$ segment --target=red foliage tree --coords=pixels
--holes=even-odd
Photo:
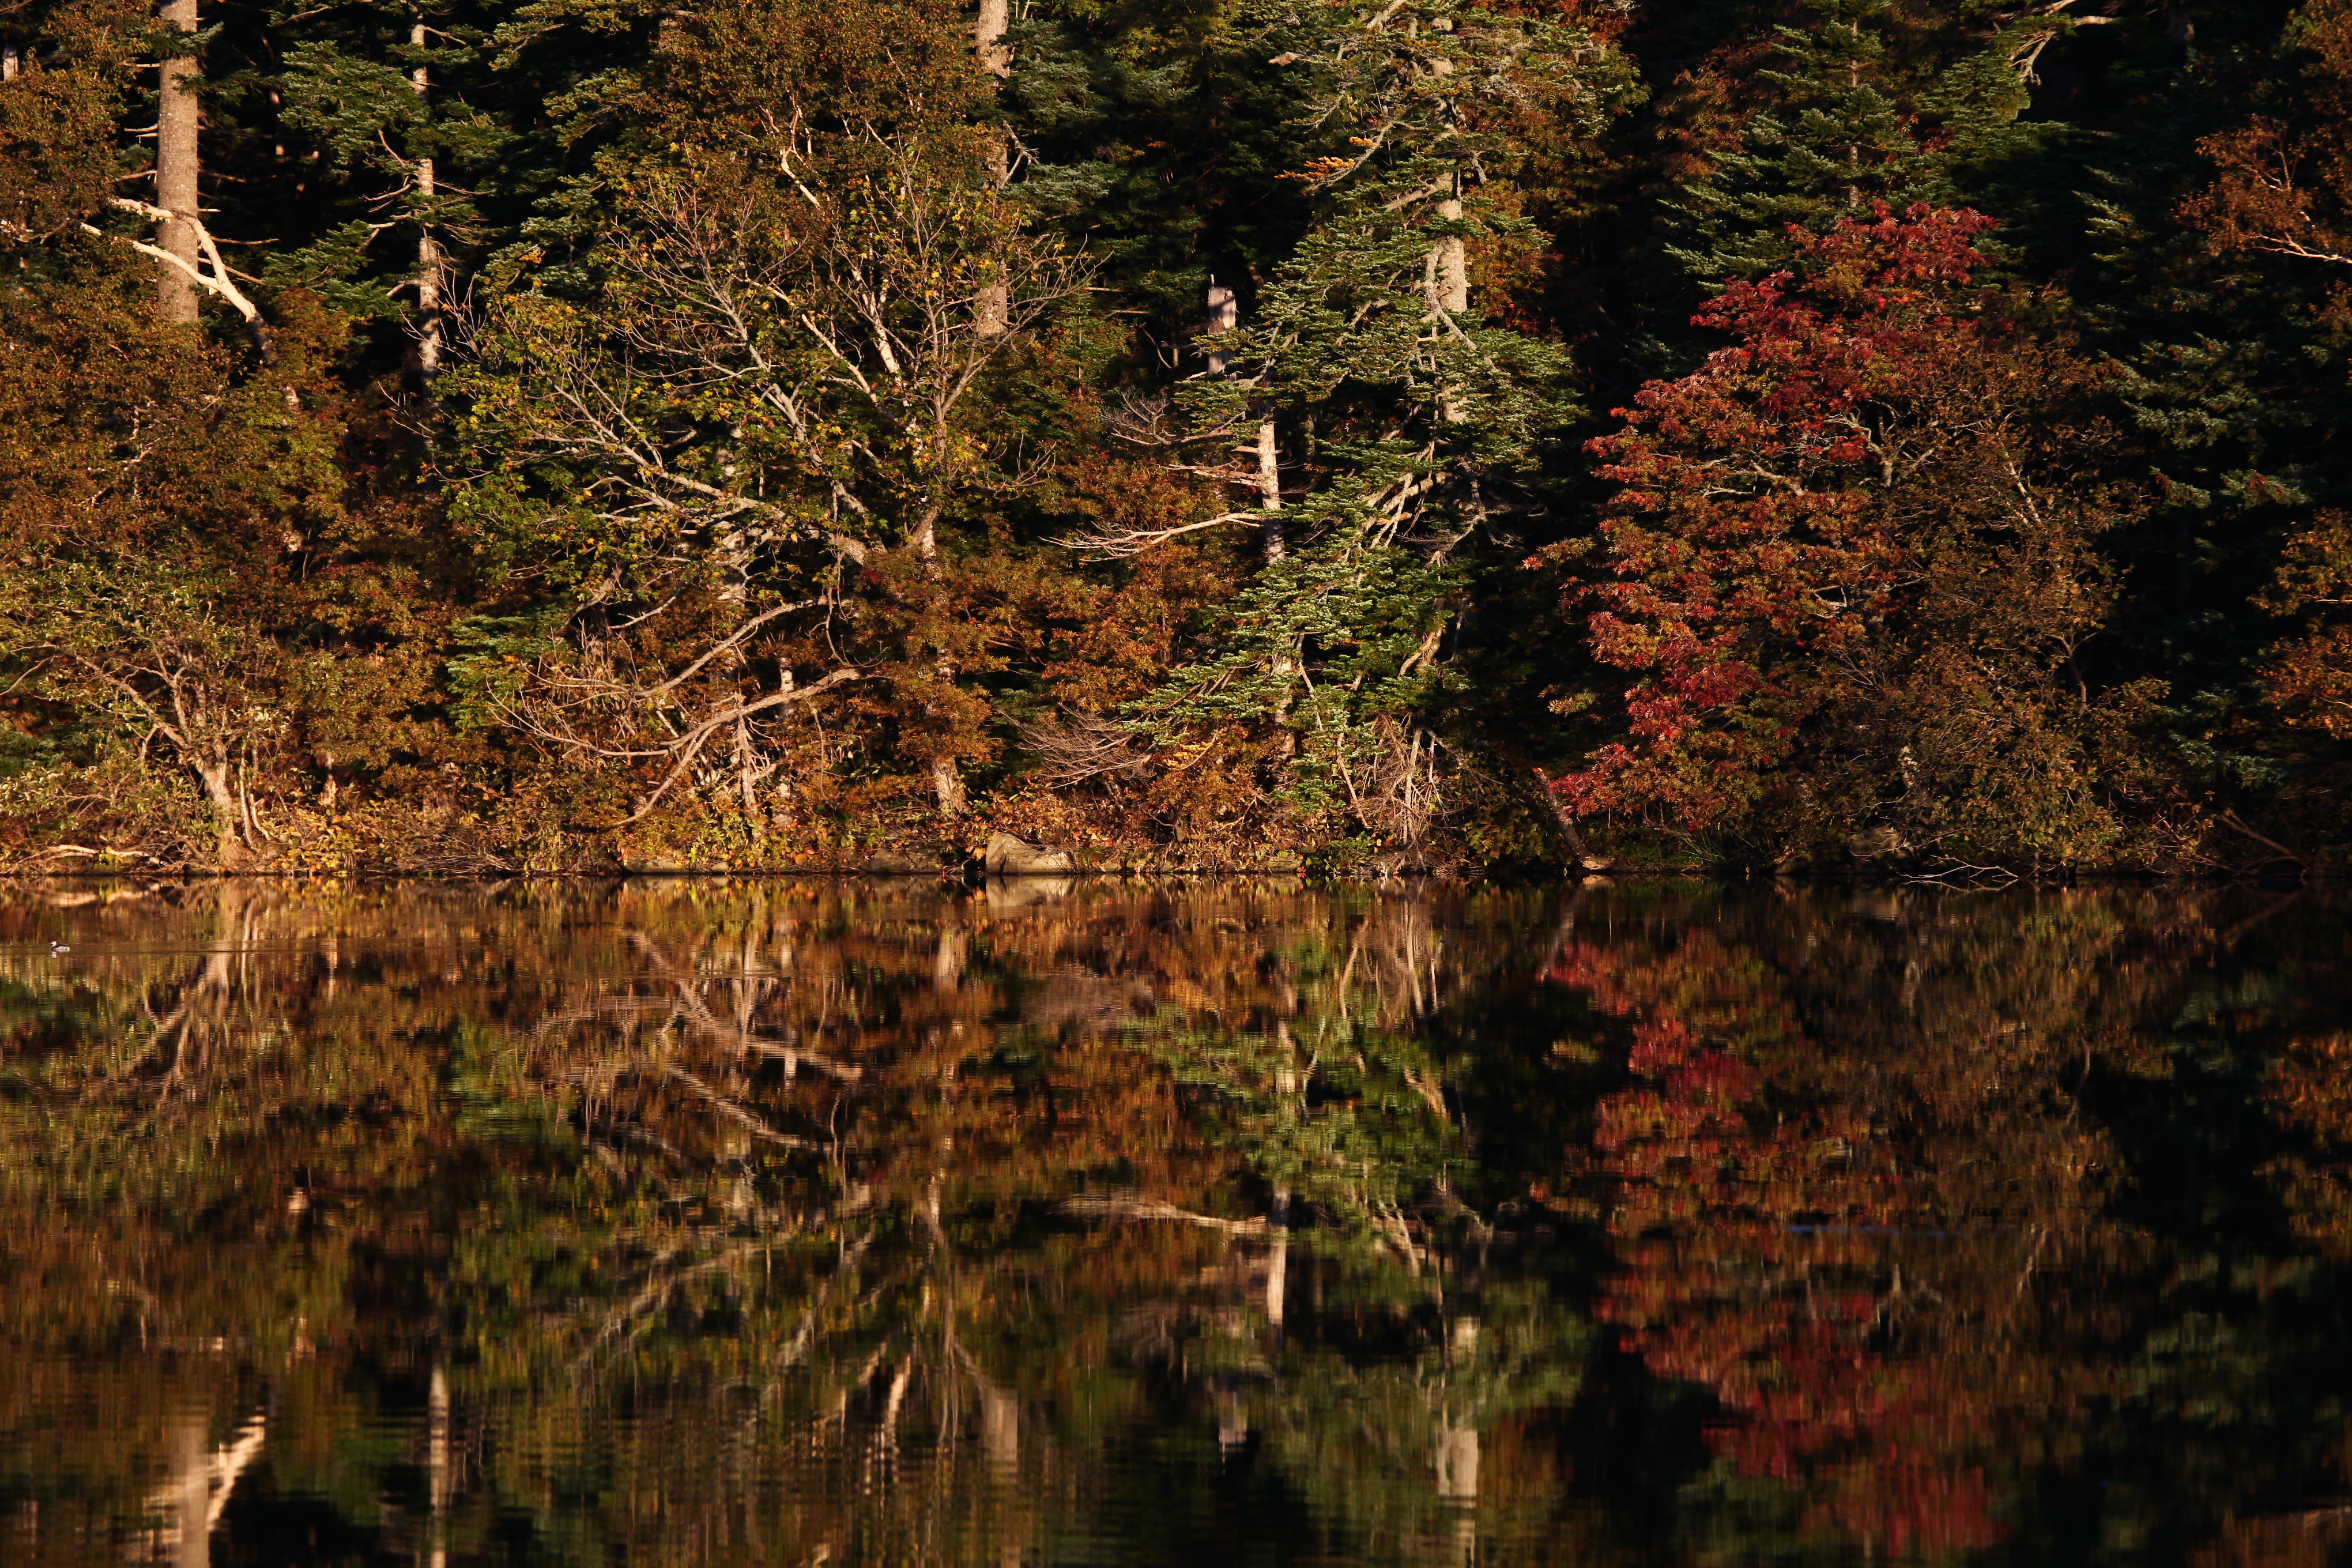
[[[2080,855],[2112,837],[2087,737],[2095,704],[2080,679],[2061,673],[2107,607],[2104,574],[2088,544],[2115,506],[2084,481],[2108,439],[2089,367],[2022,330],[1999,293],[1971,285],[1988,217],[1916,205],[1798,237],[1796,267],[1753,282],[1733,282],[1696,321],[1734,339],[1689,376],[1643,386],[1622,429],[1590,443],[1618,489],[1597,534],[1552,552],[1598,567],[1569,597],[1585,611],[1593,655],[1635,678],[1622,698],[1626,739],[1601,748],[1556,786],[1572,811],[1630,810],[1687,830],[1759,830],[1802,842],[1891,826],[1916,846]]]

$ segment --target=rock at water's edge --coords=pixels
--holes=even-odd
[[[1005,833],[992,835],[982,854],[983,869],[991,876],[1061,875],[1076,869],[1073,858],[1066,850],[1030,845]]]

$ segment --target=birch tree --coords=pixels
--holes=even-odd
[[[731,744],[722,773],[743,800],[778,766],[782,738],[765,718],[853,681],[885,680],[909,719],[899,742],[925,769],[942,813],[961,807],[954,733],[938,720],[951,700],[955,650],[935,629],[892,650],[866,642],[857,626],[872,586],[902,558],[919,579],[940,576],[942,526],[961,503],[1018,479],[1018,456],[993,444],[982,419],[983,384],[994,367],[1087,286],[1083,261],[1032,235],[967,143],[879,132],[831,150],[806,135],[778,149],[770,165],[719,155],[633,174],[602,261],[608,282],[593,307],[527,291],[497,302],[479,325],[469,363],[450,378],[469,463],[465,513],[555,594],[534,648],[500,641],[462,671],[490,715],[562,752],[653,770],[632,815],[644,815]],[[692,600],[705,605],[698,630],[648,665],[646,646],[605,629]],[[821,665],[793,668],[792,647],[825,650]]]

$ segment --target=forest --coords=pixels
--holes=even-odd
[[[1395,872],[1640,868],[1964,879],[2340,870],[2352,854],[2352,478],[2342,434],[2352,340],[2352,0],[0,0],[0,868],[488,873],[674,868],[934,870],[1014,839],[1082,869]]]

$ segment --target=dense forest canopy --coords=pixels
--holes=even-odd
[[[1928,873],[2340,866],[2352,741],[2352,500],[2340,437],[2352,297],[2352,0],[5,0],[0,28],[0,861],[444,870],[945,864],[1006,833],[1108,867],[1733,866],[1801,872],[1894,863]]]

